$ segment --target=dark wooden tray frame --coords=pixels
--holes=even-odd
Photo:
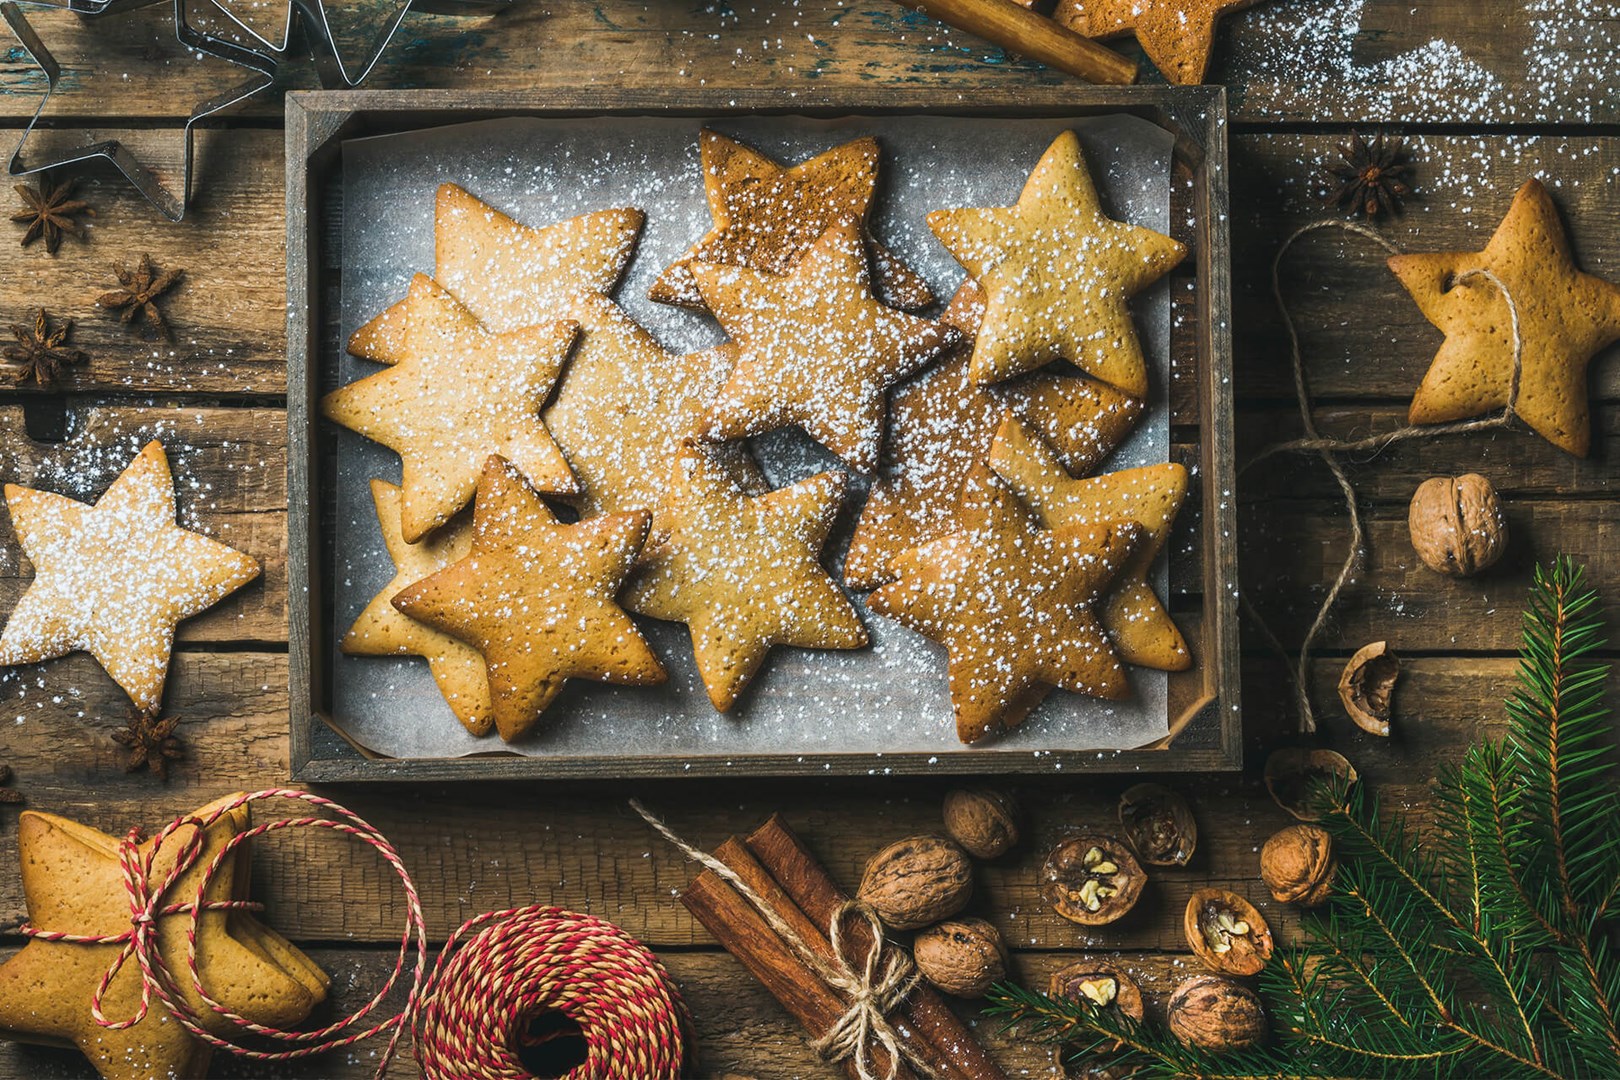
[[[1067,86],[975,91],[970,101],[941,89],[809,92],[792,99],[775,90],[622,91],[608,88],[523,94],[441,90],[296,92],[286,96],[290,753],[291,776],[303,782],[418,781],[690,776],[1123,773],[1232,771],[1242,766],[1236,578],[1229,215],[1225,90],[1217,87]],[[338,351],[335,275],[341,264],[340,144],[344,139],[506,116],[569,116],[796,114],[815,116],[924,113],[984,117],[1084,116],[1111,112],[1134,113],[1176,134],[1175,173],[1190,180],[1197,359],[1195,417],[1173,416],[1172,442],[1186,443],[1181,432],[1192,428],[1194,443],[1178,447],[1178,457],[1196,468],[1190,507],[1202,560],[1184,576],[1199,604],[1196,614],[1178,615],[1199,661],[1192,672],[1170,676],[1171,737],[1152,747],[1112,753],[1085,749],[1041,754],[974,749],[937,757],[927,753],[633,757],[535,757],[502,753],[443,759],[381,758],[347,741],[325,718],[328,646],[321,623],[323,576],[319,538],[322,431],[314,412],[320,370]]]

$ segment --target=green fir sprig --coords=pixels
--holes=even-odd
[[[991,1011],[1030,1038],[1071,1047],[1074,1060],[1108,1058],[1115,1074],[1146,1078],[1451,1077],[1620,1078],[1620,966],[1610,942],[1611,921],[1620,906],[1620,816],[1606,694],[1609,666],[1594,656],[1603,646],[1603,610],[1581,567],[1562,557],[1536,574],[1524,620],[1517,687],[1506,703],[1508,730],[1503,738],[1478,742],[1437,778],[1435,827],[1418,838],[1401,814],[1386,814],[1359,788],[1324,793],[1323,826],[1332,833],[1340,868],[1329,903],[1304,917],[1301,945],[1278,953],[1258,979],[1275,1036],[1259,1049],[1216,1055],[1184,1047],[1159,1025],[1135,1023],[1113,1011],[1004,984],[991,992]]]

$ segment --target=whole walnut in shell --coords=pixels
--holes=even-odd
[[[1183,1045],[1216,1054],[1248,1049],[1260,1044],[1268,1037],[1269,1027],[1259,998],[1246,987],[1223,975],[1196,975],[1182,983],[1173,994],[1167,1006],[1168,1025],[1171,1032]]]
[[[1433,477],[1419,486],[1410,503],[1408,520],[1412,544],[1420,558],[1429,568],[1449,576],[1466,577],[1487,569],[1500,559],[1507,545],[1508,532],[1498,496],[1491,482],[1481,475],[1471,473],[1456,477]]]
[[[1006,978],[1008,966],[1007,952],[999,932],[987,921],[975,917],[944,921],[919,932],[913,941],[913,955],[918,969],[928,981],[945,993],[964,998],[982,998],[993,984]]]
[[[1331,835],[1318,825],[1298,824],[1282,829],[1267,840],[1261,851],[1261,875],[1276,900],[1314,908],[1324,902],[1330,893],[1336,870]]]
[[[953,840],[975,857],[988,860],[1000,857],[1017,843],[1019,836],[1018,824],[1019,810],[1017,803],[1009,794],[992,789],[955,789],[946,794],[943,811],[946,830]]]
[[[972,893],[971,863],[966,853],[953,842],[940,837],[916,836],[895,842],[875,854],[866,865],[857,895],[873,909],[888,927],[898,930],[918,929],[956,914],[965,907]]]

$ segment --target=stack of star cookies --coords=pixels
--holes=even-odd
[[[667,676],[630,614],[687,625],[698,672],[716,710],[732,710],[774,646],[853,650],[869,640],[855,605],[822,563],[851,478],[833,470],[772,491],[747,440],[784,427],[798,428],[872,483],[845,559],[845,584],[871,593],[869,607],[946,645],[960,737],[969,742],[1015,725],[1053,686],[1109,698],[1129,693],[1125,663],[1172,669],[1191,663],[1185,644],[1146,580],[1185,492],[1186,473],[1172,464],[1085,479],[1127,435],[1146,410],[1150,382],[1126,300],[1172,268],[1184,253],[1175,240],[1104,217],[1074,134],[1065,133],[1046,151],[1016,207],[938,211],[928,223],[971,276],[937,319],[916,314],[936,302],[925,281],[873,235],[869,218],[880,169],[877,141],[862,137],[788,168],[717,132],[703,132],[700,150],[713,227],[656,278],[651,298],[711,315],[728,336],[721,346],[682,356],[668,352],[612,299],[644,220],[639,209],[609,209],[539,228],[519,223],[452,184],[437,193],[434,269],[350,338],[350,353],[385,366],[323,400],[325,416],[398,452],[402,483],[373,482],[373,501],[395,574],[343,637],[346,653],[423,655],[453,712],[471,732],[515,739],[530,731],[570,678],[648,686]]]

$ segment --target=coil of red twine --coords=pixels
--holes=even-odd
[[[559,1013],[575,1026],[586,1044],[586,1060],[566,1073],[566,1080],[673,1080],[681,1074],[690,1021],[683,1001],[664,968],[647,948],[607,921],[539,904],[476,916],[454,932],[428,975],[426,926],[416,888],[396,849],[379,831],[347,808],[308,791],[273,789],[239,796],[204,815],[179,817],[159,833],[143,856],[141,829],[131,829],[118,849],[132,926],[120,934],[91,936],[21,927],[24,935],[65,943],[123,946],[92,995],[91,1012],[99,1026],[128,1029],[145,1018],[154,998],[190,1034],[219,1050],[258,1061],[287,1061],[340,1049],[379,1035],[389,1035],[376,1075],[383,1078],[404,1032],[410,1030],[427,1080],[527,1080],[534,1075],[519,1058],[536,1019]],[[394,969],[376,993],[350,1015],[315,1031],[284,1031],[252,1022],[219,1004],[202,985],[195,943],[203,911],[261,908],[247,901],[206,900],[209,882],[238,847],[256,837],[295,827],[332,830],[374,848],[398,876],[407,900],[406,920]],[[209,863],[189,899],[169,896],[176,884],[202,855],[201,833],[234,809],[271,798],[301,801],[332,815],[276,820],[252,826],[232,836]],[[183,971],[196,995],[212,1012],[260,1043],[237,1043],[212,1033],[181,992],[179,978],[158,946],[157,919],[178,914],[189,918]],[[131,959],[139,968],[143,990],[136,1014],[117,1021],[102,1015],[102,1000],[113,980]],[[409,965],[414,968],[403,1008],[386,1019],[363,1026],[397,984]],[[158,852],[166,843],[181,843],[174,866],[160,881],[151,879]],[[197,827],[182,841],[173,838],[188,825]]]

